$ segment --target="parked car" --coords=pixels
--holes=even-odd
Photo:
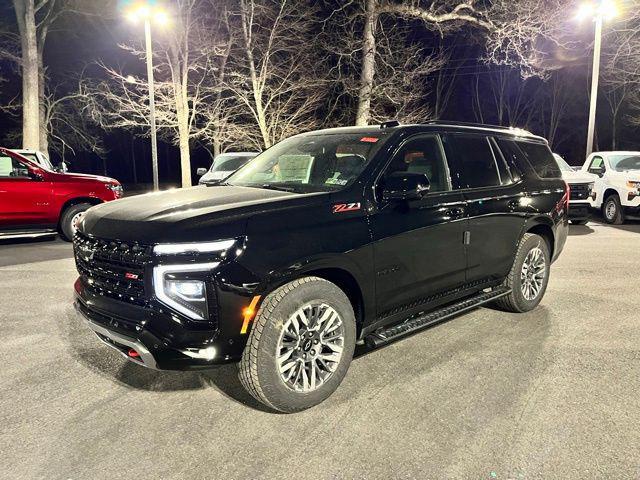
[[[258,155],[258,152],[232,152],[220,154],[215,157],[210,169],[200,168],[196,172],[201,177],[199,181],[199,185],[216,184],[230,175]]]
[[[239,377],[247,391],[270,408],[293,413],[324,401],[339,385],[347,372],[357,341],[378,347],[488,302],[506,311],[527,312],[537,307],[545,292],[552,262],[560,255],[567,237],[569,192],[546,141],[529,133],[507,129],[442,123],[406,126],[390,121],[380,126],[340,128],[306,133],[282,141],[246,164],[216,188],[192,188],[123,200],[91,209],[83,220],[73,245],[79,277],[75,284],[77,310],[100,339],[138,365],[158,369],[196,369],[229,362],[240,362]]]
[[[89,175],[57,173],[42,164],[38,164],[11,150],[0,147],[0,239],[45,236],[60,233],[64,239],[71,241],[79,222],[87,209],[94,205],[122,197],[122,187],[118,181],[110,178]]]
[[[597,177],[592,174],[575,170],[558,154],[553,154],[562,172],[562,178],[569,184],[570,188],[569,218],[572,224],[583,225],[587,223],[589,219],[591,206],[590,201],[594,193],[594,182]]]
[[[68,169],[67,164],[63,162],[57,166],[53,165],[47,155],[40,151],[35,150],[21,149],[11,149],[12,151],[21,155],[36,164],[50,171],[53,171],[61,173],[67,173]]]
[[[597,152],[590,155],[585,162],[582,168],[582,172],[596,175],[594,193],[590,201],[592,207],[601,211],[606,222],[612,224],[623,224],[627,216],[640,216],[640,152],[632,152],[614,151],[612,152]]]

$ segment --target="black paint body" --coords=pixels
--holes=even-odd
[[[381,147],[354,184],[338,192],[302,194],[235,186],[198,187],[130,198],[99,206],[89,211],[79,232],[83,238],[116,240],[118,244],[150,246],[161,243],[205,242],[236,238],[239,246],[223,258],[212,255],[169,257],[148,256],[143,263],[141,280],[145,288],[144,305],[132,305],[91,286],[86,275],[81,274],[76,285],[76,299],[83,314],[98,324],[141,341],[154,356],[159,369],[203,368],[215,363],[239,361],[249,336],[241,333],[243,310],[255,295],[263,296],[293,279],[311,274],[333,281],[345,291],[354,305],[360,338],[378,328],[501,283],[511,267],[520,237],[529,230],[542,235],[549,241],[554,261],[562,250],[568,233],[565,184],[560,178],[540,179],[525,159],[509,158],[515,183],[505,186],[429,193],[417,200],[383,201],[378,184],[387,165],[404,142],[418,135],[472,134],[494,139],[505,139],[546,145],[543,139],[529,135],[517,136],[509,130],[448,125],[417,125],[386,128],[361,127],[332,130],[380,137]],[[153,295],[152,274],[153,265],[218,261],[222,262],[208,277],[213,312],[209,321],[193,321],[159,302]],[[211,344],[218,350],[214,361],[195,360],[179,352],[186,348],[200,348]],[[360,209],[333,214],[334,204],[359,203]],[[464,158],[446,160],[450,162],[464,162]]]

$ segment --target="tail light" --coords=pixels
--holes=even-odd
[[[564,194],[562,198],[558,203],[556,206],[556,213],[560,214],[563,211],[568,212],[569,207],[570,193],[570,188],[569,184],[565,181],[565,189]]]

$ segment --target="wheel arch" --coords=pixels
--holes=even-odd
[[[608,186],[610,187],[606,187],[603,193],[602,202],[603,206],[606,201],[608,197],[615,194],[616,195],[622,200],[622,196],[619,194],[621,193],[616,190],[618,189]]]
[[[356,319],[357,329],[357,333],[359,334],[365,322],[365,319],[373,313],[370,311],[372,299],[368,298],[372,293],[366,291],[366,286],[362,284],[365,280],[356,273],[356,268],[349,268],[350,263],[342,261],[331,261],[331,259],[324,259],[308,263],[305,268],[296,271],[267,282],[266,291],[272,291],[287,283],[303,277],[312,276],[318,277],[333,283],[345,293],[349,300],[353,308]]]
[[[553,260],[555,251],[555,237],[553,229],[550,222],[542,221],[537,222],[526,225],[523,233],[530,233],[538,235],[542,237],[546,241],[550,251],[550,256]]]
[[[62,204],[60,208],[58,217],[60,222],[60,219],[63,215],[66,210],[70,207],[82,203],[87,203],[93,205],[97,205],[105,202],[97,197],[85,196],[80,197],[75,197],[68,199]]]

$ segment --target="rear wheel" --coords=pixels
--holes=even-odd
[[[290,413],[307,409],[323,401],[333,393],[342,381],[350,365],[355,347],[356,326],[353,309],[345,293],[334,284],[318,277],[304,277],[280,287],[265,298],[257,314],[239,369],[241,383],[252,396],[269,407],[279,411]]]
[[[550,249],[545,239],[536,234],[526,233],[521,239],[511,271],[505,280],[504,285],[511,289],[511,293],[495,301],[495,306],[503,310],[522,313],[532,310],[539,304],[545,293],[549,278],[550,266]]]
[[[72,241],[77,229],[77,228],[85,213],[93,205],[86,203],[80,203],[68,207],[63,213],[60,220],[60,233],[63,238],[68,241]]]
[[[603,214],[604,218],[607,223],[612,224],[619,225],[624,223],[624,213],[620,201],[618,194],[612,194],[608,196],[603,205]]]

